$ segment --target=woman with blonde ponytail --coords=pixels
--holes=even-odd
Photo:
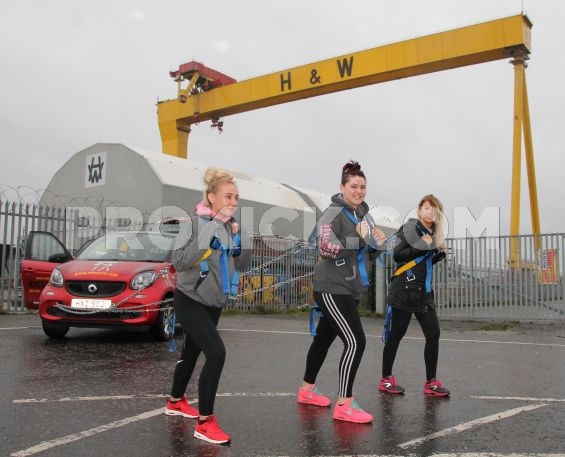
[[[220,428],[214,413],[214,403],[226,355],[225,347],[217,328],[222,311],[230,299],[235,297],[238,291],[239,273],[249,265],[251,256],[250,238],[234,218],[238,205],[239,195],[234,176],[227,171],[211,167],[206,170],[203,179],[205,185],[202,202],[197,203],[190,215],[190,222],[181,225],[180,232],[175,239],[172,261],[177,273],[177,281],[173,301],[176,316],[183,329],[184,341],[180,357],[175,367],[170,397],[167,401],[165,414],[197,419],[194,435],[198,439],[217,444],[227,444],[232,438]],[[191,405],[185,393],[201,352],[206,359],[198,381],[198,409]]]
[[[433,265],[445,258],[445,235],[443,203],[431,193],[421,198],[417,210],[417,219],[411,218],[402,227],[398,233],[399,242],[394,249],[394,258],[396,266],[389,288],[387,300],[387,311],[388,319],[382,363],[382,377],[378,387],[379,391],[392,394],[403,394],[405,389],[398,384],[392,370],[398,347],[408,328],[412,315],[415,315],[425,336],[424,357],[426,372],[426,378],[423,389],[424,394],[439,397],[449,396],[450,392],[436,377],[439,348],[440,328],[434,304],[434,294],[432,288],[432,277]]]

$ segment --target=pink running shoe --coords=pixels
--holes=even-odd
[[[382,392],[385,392],[393,394],[404,394],[405,390],[402,386],[398,385],[395,377],[391,375],[385,378],[382,378],[379,385],[378,390]]]
[[[310,390],[304,388],[300,388],[298,392],[297,399],[298,403],[326,407],[330,406],[331,400],[325,396],[320,393],[316,387],[315,387]]]
[[[196,427],[194,434],[194,437],[211,443],[218,444],[228,444],[231,440],[230,436],[221,429],[217,423],[215,416],[210,416],[202,422],[198,421]]]
[[[431,381],[426,381],[423,390],[424,394],[431,395],[439,397],[445,397],[450,395],[450,391],[442,385],[441,381],[435,379],[429,380]]]
[[[373,416],[363,410],[355,400],[352,398],[342,405],[336,403],[334,407],[333,414],[333,419],[357,423],[368,423],[373,420]]]
[[[185,396],[180,400],[175,402],[171,402],[170,397],[167,401],[167,404],[165,410],[165,415],[176,416],[181,416],[189,418],[195,418],[199,417],[199,412],[197,409],[190,405],[186,396]]]

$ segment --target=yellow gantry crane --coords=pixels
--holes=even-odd
[[[525,75],[526,62],[529,58],[532,24],[526,15],[521,14],[381,46],[336,57],[238,82],[232,78],[196,62],[180,65],[179,70],[170,73],[178,84],[178,95],[176,99],[162,101],[157,104],[158,119],[164,153],[187,159],[187,143],[192,124],[211,120],[214,127],[223,128],[221,118],[229,115],[349,89],[460,67],[508,58],[514,66],[514,109],[511,210],[511,235],[519,235],[522,133],[524,137],[533,234],[540,235],[540,229],[534,161]],[[511,265],[519,264],[519,242],[516,236],[511,239]],[[536,237],[536,251],[541,241]]]

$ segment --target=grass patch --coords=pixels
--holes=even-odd
[[[247,314],[258,315],[275,315],[298,316],[309,315],[311,308],[310,306],[288,307],[290,308],[282,307],[273,308],[258,304],[259,305],[252,305],[247,309],[240,309],[228,307],[223,310],[222,315],[243,315]],[[382,315],[362,306],[358,308],[361,317],[377,318],[381,318],[384,316]]]
[[[506,331],[516,327],[519,326],[519,323],[514,321],[504,321],[500,322],[493,322],[487,323],[483,325],[479,328],[479,330],[488,331]]]
[[[268,307],[258,304],[260,305],[252,305],[247,309],[240,309],[228,307],[224,309],[222,315],[243,315],[247,314],[260,315],[308,315],[311,309],[309,306],[293,307],[294,308],[278,307],[276,308]]]

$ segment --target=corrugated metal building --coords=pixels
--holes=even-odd
[[[42,197],[40,204],[46,206],[89,208],[91,215],[99,214],[101,218],[121,218],[152,223],[164,217],[181,215],[202,198],[203,183],[202,177],[209,164],[183,159],[122,144],[98,143],[74,154],[54,175]],[[330,195],[308,189],[284,184],[268,179],[231,170],[236,177],[240,194],[240,218],[244,226],[253,233],[285,237],[292,236],[301,239],[307,238],[320,213],[330,203]],[[386,229],[390,232],[396,225],[392,223]]]

